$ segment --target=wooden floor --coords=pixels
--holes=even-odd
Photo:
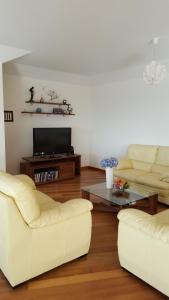
[[[25,283],[14,289],[12,289],[1,272],[0,274],[0,300],[50,300],[100,300],[104,299],[107,300],[111,299],[116,300],[145,300],[168,299],[168,298],[128,272],[120,268],[117,252],[117,228],[118,226],[116,214],[109,213],[93,212],[93,227],[91,247],[88,255],[59,267]],[[71,180],[39,187],[40,190],[46,193],[55,199],[60,201],[64,201],[73,198],[80,197],[80,188],[83,186],[105,181],[104,180],[104,173],[94,170],[83,170],[81,177]]]

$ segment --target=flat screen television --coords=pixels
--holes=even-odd
[[[50,155],[55,154],[68,153],[71,146],[71,128],[33,128],[33,155]]]

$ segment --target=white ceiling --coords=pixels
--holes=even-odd
[[[2,45],[0,45],[0,62],[3,63],[10,62],[8,61],[14,60],[19,57],[22,57],[30,53],[30,51],[24,49],[20,49],[13,47],[6,46]]]
[[[162,37],[158,50],[160,60],[165,60],[169,59],[169,0],[0,0],[0,44],[25,49],[29,49],[32,53],[22,58],[17,60],[17,62],[34,66],[56,70],[62,72],[66,72],[84,75],[95,75],[110,72],[122,71],[127,68],[141,65],[151,59],[151,48],[148,42],[152,37],[157,36]]]

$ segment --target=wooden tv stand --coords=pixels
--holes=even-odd
[[[29,176],[34,180],[37,185],[51,182],[55,182],[59,180],[68,179],[74,178],[76,176],[80,176],[81,166],[81,155],[75,154],[57,154],[59,155],[47,156],[41,156],[23,157],[24,162],[23,160],[20,164],[20,172]]]

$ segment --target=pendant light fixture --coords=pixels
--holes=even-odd
[[[150,85],[154,85],[158,84],[165,78],[166,74],[166,69],[165,65],[160,63],[157,59],[157,56],[156,51],[157,45],[159,41],[159,38],[157,37],[155,37],[151,42],[153,49],[153,59],[151,63],[147,65],[144,72],[143,73],[143,79],[146,83]]]

